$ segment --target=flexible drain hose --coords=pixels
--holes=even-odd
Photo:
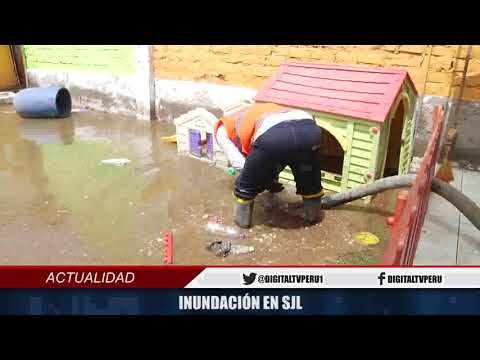
[[[334,194],[330,196],[323,197],[322,202],[322,208],[329,209],[348,203],[366,196],[378,194],[387,190],[410,187],[412,186],[416,177],[415,173],[408,175],[394,176],[381,179],[360,187],[355,188],[349,191]],[[474,202],[454,187],[445,182],[438,179],[434,178],[432,182],[432,191],[442,197],[456,207],[463,215],[467,217],[476,228],[480,230],[480,207]]]

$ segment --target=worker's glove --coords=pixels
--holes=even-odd
[[[273,181],[269,186],[267,189],[269,192],[273,193],[273,194],[282,192],[284,189],[284,185],[277,181]]]

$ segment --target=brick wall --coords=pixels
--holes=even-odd
[[[25,45],[24,50],[27,69],[38,69],[84,71],[92,71],[116,74],[131,74],[135,73],[135,58],[134,47],[130,45]]]
[[[289,45],[252,45],[248,46],[234,45],[194,45],[190,46],[168,45],[155,45],[154,56],[155,78],[163,79],[188,80],[258,88],[274,73],[279,65],[289,60],[316,62],[350,64],[366,64],[364,65],[404,68],[408,70],[419,92],[428,95],[448,96],[452,85],[453,94],[458,96],[468,46],[446,45],[439,46],[413,45],[370,45],[366,46],[314,45],[305,46]],[[474,100],[480,99],[480,46],[473,46],[473,52],[468,71],[468,77],[462,98]]]

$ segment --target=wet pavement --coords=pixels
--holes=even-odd
[[[414,265],[480,265],[480,231],[455,207],[437,194],[431,193],[428,208],[419,243]],[[480,183],[480,162],[477,153],[477,158],[467,160],[453,161],[451,163],[454,179],[451,184],[476,203],[480,205],[480,194],[478,190]]]
[[[161,122],[146,122],[107,113],[89,112],[73,113],[70,119],[22,119],[15,114],[11,106],[0,106],[0,264],[163,264],[164,231],[172,231],[174,238],[174,265],[204,264],[257,264],[261,265],[378,264],[388,243],[389,233],[386,221],[392,210],[393,193],[386,193],[375,198],[370,206],[360,201],[326,212],[322,223],[312,227],[303,227],[301,199],[294,194],[294,189],[288,189],[279,198],[278,204],[271,210],[267,205],[268,196],[261,194],[255,204],[254,228],[246,233],[246,238],[234,242],[255,247],[254,253],[218,257],[206,249],[209,242],[220,239],[208,236],[204,228],[209,220],[217,220],[226,225],[232,225],[233,206],[232,195],[234,178],[205,162],[177,155],[175,144],[163,143],[159,138],[174,134],[174,125]],[[378,246],[367,246],[355,241],[352,234],[361,231],[374,232],[382,240]],[[125,158],[131,162],[123,166],[101,164],[102,159]]]

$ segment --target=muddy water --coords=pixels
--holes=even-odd
[[[0,109],[0,264],[163,264],[163,233],[169,229],[174,235],[174,264],[371,264],[379,261],[388,242],[389,234],[385,221],[392,207],[388,196],[377,197],[369,207],[359,202],[334,210],[326,211],[322,224],[307,228],[303,227],[301,203],[291,188],[281,195],[276,206],[269,208],[266,195],[260,195],[255,205],[255,225],[244,240],[236,241],[256,248],[253,253],[218,258],[205,247],[212,240],[203,229],[212,218],[232,226],[232,199],[233,179],[223,171],[198,160],[177,155],[175,145],[161,142],[160,137],[174,134],[174,128],[171,124],[143,122],[120,116],[94,112],[73,113],[71,118],[58,120],[20,119],[8,105]],[[354,241],[352,235],[359,231],[372,231],[382,239],[380,245],[368,247]],[[125,158],[132,162],[120,167],[101,164],[102,159]]]

